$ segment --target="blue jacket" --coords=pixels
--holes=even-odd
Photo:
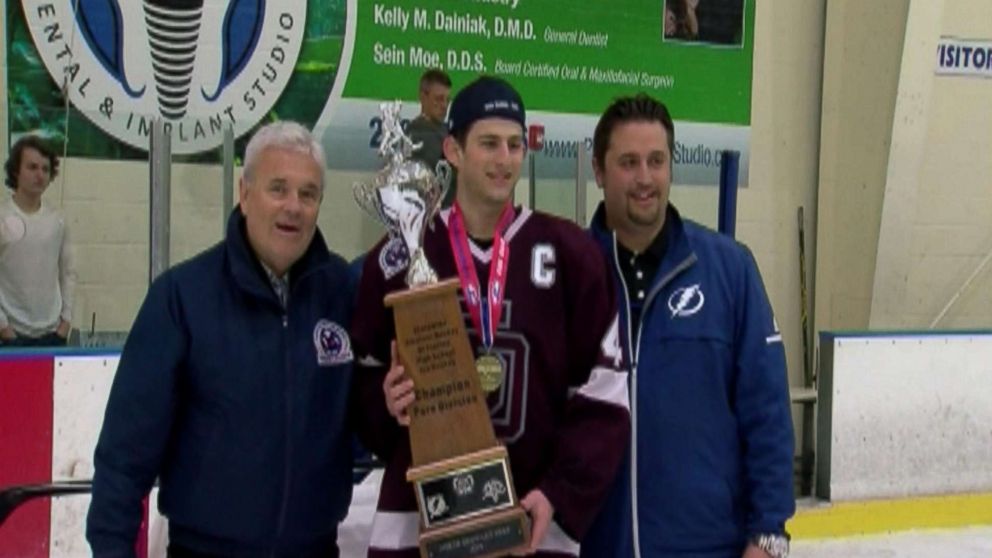
[[[784,532],[784,523],[794,512],[792,465],[794,444],[783,344],[755,262],[748,249],[729,238],[686,220],[670,205],[667,214],[666,251],[643,308],[639,340],[630,339],[629,304],[617,260],[614,234],[606,228],[602,203],[593,220],[592,233],[606,256],[619,292],[625,361],[631,364],[631,406],[633,443],[604,508],[582,545],[583,557],[650,557],[739,558],[751,534]]]
[[[96,556],[134,556],[134,541],[142,517],[141,502],[158,476],[160,480],[159,510],[170,519],[170,540],[197,552],[243,556],[297,556],[335,543],[337,524],[346,516],[351,496],[352,438],[347,406],[351,379],[351,347],[347,333],[352,311],[354,286],[345,261],[329,252],[319,230],[302,258],[291,268],[288,309],[284,311],[246,239],[243,216],[237,208],[230,218],[225,241],[164,273],[151,286],[125,344],[110,394],[96,451],[92,501],[87,521],[87,536]]]

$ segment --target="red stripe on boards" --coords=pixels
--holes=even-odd
[[[14,485],[50,483],[51,479],[52,457],[53,388],[53,358],[49,356],[9,357],[0,353],[0,491]],[[0,558],[48,558],[51,510],[50,499],[41,497],[19,506],[0,528]]]

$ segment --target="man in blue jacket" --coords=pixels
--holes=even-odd
[[[87,521],[87,536],[96,557],[132,557],[142,514],[142,500],[159,478],[159,510],[169,519],[169,557],[337,557],[336,526],[346,516],[351,496],[351,429],[347,418],[352,352],[348,334],[354,288],[346,262],[329,251],[316,225],[323,189],[325,164],[322,148],[302,125],[281,121],[261,128],[247,144],[239,205],[230,217],[225,241],[164,273],[152,284],[129,335],[113,383],[96,452],[92,502]]]
[[[793,437],[783,344],[755,262],[747,247],[682,217],[669,202],[675,127],[665,105],[645,95],[617,99],[602,115],[594,133],[594,173],[605,198],[594,216],[592,232],[606,256],[619,292],[625,362],[630,363],[632,435],[626,462],[599,517],[583,543],[583,557],[782,558],[789,553],[784,524],[794,512],[792,481]]]

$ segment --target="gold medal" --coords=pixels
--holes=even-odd
[[[480,380],[481,387],[485,392],[489,393],[498,389],[503,382],[504,374],[503,366],[501,360],[492,354],[485,354],[478,357],[476,361],[476,365]]]

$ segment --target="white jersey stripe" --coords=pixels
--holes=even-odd
[[[383,363],[371,355],[367,355],[358,359],[357,364],[368,367],[381,367],[386,365]]]
[[[413,548],[417,547],[417,540],[419,532],[419,515],[415,512],[385,512],[379,511],[374,514],[370,543],[370,547],[383,550],[397,550]],[[571,554],[577,556],[580,548],[579,543],[567,535],[553,520],[538,550]]]
[[[593,369],[588,382],[578,389],[577,393],[588,398],[613,404],[629,410],[628,374],[609,368],[597,366]]]
[[[515,218],[507,228],[503,235],[507,242],[511,242],[516,235],[533,213],[531,209],[527,207],[521,207],[520,213]],[[492,246],[483,249],[470,240],[469,245],[474,258],[484,263],[489,263],[492,257]],[[451,208],[440,211],[439,215],[446,228],[448,225],[451,213]]]
[[[564,553],[578,556],[580,549],[580,544],[566,534],[556,522],[552,521],[548,529],[545,537],[539,546],[538,550]]]
[[[386,512],[378,511],[374,513],[370,541],[370,547],[387,550],[395,550],[416,547],[419,533],[419,515],[415,512]]]

